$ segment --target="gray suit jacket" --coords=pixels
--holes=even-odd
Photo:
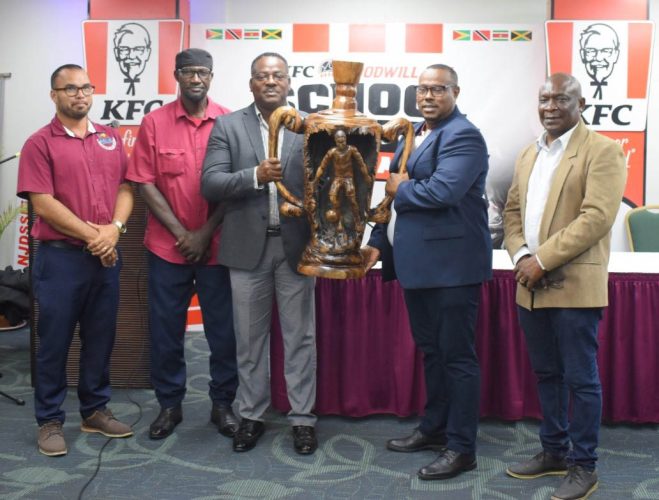
[[[216,121],[209,140],[203,168],[201,183],[202,194],[210,201],[225,203],[226,211],[222,228],[218,262],[228,267],[247,270],[255,269],[265,248],[266,230],[268,223],[268,189],[255,189],[253,171],[267,156],[262,140],[255,105],[248,107],[220,117]],[[283,142],[280,146],[284,183],[289,190],[300,199],[304,198],[303,177],[303,136],[285,130]],[[306,217],[292,218],[280,215],[283,244],[288,263],[295,272],[302,253],[310,237],[310,229]]]

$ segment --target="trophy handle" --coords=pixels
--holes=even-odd
[[[291,131],[297,133],[302,133],[304,129],[304,122],[301,116],[294,107],[287,106],[281,106],[272,113],[269,120],[269,131],[268,150],[269,158],[278,158],[278,144],[279,130],[282,125]],[[279,192],[285,201],[282,204],[280,208],[283,214],[289,216],[301,216],[304,212],[303,202],[290,192],[281,181],[276,181],[275,183]]]
[[[386,123],[382,129],[382,138],[389,142],[394,141],[400,135],[404,135],[405,145],[400,160],[400,164],[399,173],[405,173],[407,170],[407,162],[412,149],[414,138],[414,129],[412,124],[406,118],[397,118]],[[389,195],[385,195],[382,201],[375,207],[370,210],[369,215],[369,221],[377,223],[385,223],[389,221],[391,216],[391,212],[390,208],[393,200]]]

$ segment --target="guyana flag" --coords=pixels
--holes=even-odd
[[[453,33],[453,40],[456,41],[470,41],[471,39],[471,30],[454,30]]]
[[[222,29],[206,29],[206,39],[224,39],[224,30]]]

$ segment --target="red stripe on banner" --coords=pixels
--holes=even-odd
[[[547,31],[548,49],[548,60],[549,74],[560,72],[571,74],[572,70],[572,52],[573,30],[573,24],[568,22],[549,22],[546,26]]]
[[[625,155],[627,170],[627,180],[624,197],[636,205],[641,205],[645,204],[644,195],[644,183],[646,166],[644,156],[646,136],[646,132],[642,131],[617,132],[609,131],[599,131],[599,133],[613,139],[620,144]]]
[[[647,19],[648,15],[648,0],[553,0],[553,19],[559,19],[582,20],[603,20],[607,19],[626,20],[632,20]]]
[[[630,23],[628,30],[628,81],[627,85],[628,89],[628,98],[646,98],[650,64],[650,57],[652,41],[652,25],[648,23]]]
[[[85,59],[86,69],[91,82],[95,87],[96,94],[106,94],[107,82],[107,40],[108,26],[107,22],[85,22],[83,26],[84,32],[85,54]]]
[[[386,33],[384,24],[371,24],[367,25],[359,24],[351,24],[349,27],[349,52],[385,52],[385,37]]]
[[[175,56],[181,49],[181,35],[182,23],[179,21],[165,21],[159,23],[159,65],[158,90],[159,94],[176,94],[176,81],[173,75],[175,68]]]
[[[329,52],[329,24],[293,24],[293,52]]]
[[[90,19],[153,19],[176,18],[178,0],[90,0],[89,5]]]
[[[406,24],[406,40],[405,51],[409,53],[441,53],[443,50],[443,24]]]

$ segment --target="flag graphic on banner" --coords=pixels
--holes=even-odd
[[[259,29],[245,29],[244,32],[244,39],[249,40],[257,40],[261,38],[261,30]]]
[[[261,38],[265,40],[281,40],[282,38],[282,30],[280,29],[262,29]]]
[[[226,29],[224,34],[226,40],[238,40],[243,39],[243,29],[232,28],[230,29]]]
[[[511,40],[514,41],[531,41],[532,39],[532,31],[511,31]]]
[[[206,29],[206,39],[224,39],[224,30],[222,29]]]
[[[471,39],[471,30],[454,30],[453,33],[453,40],[456,41],[470,41]]]
[[[510,37],[510,32],[507,30],[496,30],[492,31],[492,40],[495,41],[509,41]]]
[[[472,34],[472,41],[489,41],[490,39],[490,30],[474,30]]]

